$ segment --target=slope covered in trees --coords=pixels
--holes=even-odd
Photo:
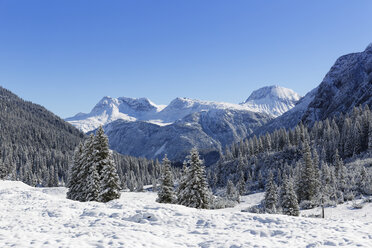
[[[20,180],[28,184],[33,185],[41,184],[47,186],[56,186],[59,180],[66,181],[66,173],[68,169],[68,162],[75,148],[85,135],[81,132],[41,106],[23,100],[4,88],[0,87],[0,148],[1,154],[0,159],[3,165],[4,175],[7,178]]]
[[[352,199],[355,195],[364,194],[372,194],[372,169],[371,165],[372,149],[372,114],[368,106],[362,107],[355,107],[351,113],[316,122],[312,127],[307,127],[301,123],[291,130],[280,129],[258,137],[254,136],[230,147],[226,148],[221,160],[213,166],[208,171],[210,185],[214,187],[225,187],[230,179],[235,184],[240,184],[242,174],[244,178],[246,192],[264,189],[265,185],[272,185],[268,181],[272,180],[269,174],[273,174],[274,183],[281,188],[282,193],[288,185],[288,179],[293,181],[293,185],[298,202],[302,203],[302,207],[311,207],[319,203],[322,197],[329,203],[336,203]],[[272,203],[268,202],[269,209],[275,209]],[[271,190],[272,186],[269,186],[268,195],[272,194]],[[273,197],[269,197],[271,202]]]
[[[71,125],[39,105],[23,100],[8,90],[0,87],[0,178],[22,181],[32,186],[56,186],[62,183],[67,182],[69,167],[74,161],[73,155],[75,147],[87,137]],[[160,164],[156,161],[146,159],[120,155],[114,152],[113,156],[118,172],[122,188],[133,190],[137,190],[145,184],[150,184],[160,176]]]

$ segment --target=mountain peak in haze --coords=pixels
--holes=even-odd
[[[266,86],[252,92],[252,93],[245,102],[240,105],[248,107],[251,111],[265,113],[273,117],[277,117],[288,111],[290,109],[294,107],[297,102],[301,97],[300,95],[293,91],[293,90],[275,85],[271,86]]]

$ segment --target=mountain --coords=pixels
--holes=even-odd
[[[11,179],[19,179],[29,184],[57,185],[59,179],[66,180],[69,161],[77,144],[83,139],[84,134],[70,124],[61,119],[41,106],[21,99],[10,91],[0,87],[0,149],[1,153],[0,158],[0,168],[5,176]]]
[[[105,125],[116,120],[122,120],[130,122],[140,121],[144,121],[162,126],[171,124],[191,114],[203,111],[216,110],[226,110],[247,111],[267,114],[272,117],[276,117],[291,109],[300,98],[300,96],[292,90],[277,86],[268,86],[255,91],[252,94],[244,103],[238,104],[198,100],[186,98],[177,98],[172,101],[167,106],[154,104],[148,98],[139,98],[139,99],[123,97],[113,98],[106,96],[88,114],[80,113],[72,117],[65,119],[79,129],[85,132],[91,131],[97,128],[101,125]]]
[[[261,88],[253,92],[245,102],[240,104],[246,107],[250,110],[254,112],[266,113],[267,114],[274,117],[278,117],[289,110],[294,107],[296,103],[300,100],[301,96],[295,92],[293,90],[278,86],[269,86]]]
[[[305,95],[292,109],[258,129],[256,133],[262,133],[269,132],[282,127],[287,128],[292,128],[301,121],[306,124],[311,125],[316,121],[325,119],[341,113],[349,113],[355,106],[364,105],[368,105],[372,108],[372,42],[363,52],[347,54],[338,58],[324,78],[320,85]]]
[[[219,156],[216,152],[225,146],[238,141],[251,134],[258,128],[272,119],[293,107],[300,97],[297,93],[291,90],[277,86],[270,86],[254,91],[244,104],[236,104],[198,100],[186,98],[176,98],[166,106],[159,106],[144,98],[136,99],[122,97],[118,98],[104,97],[93,109],[89,114],[79,114],[66,120],[78,128],[86,132],[94,131],[99,125],[103,125],[106,132],[109,137],[111,149],[127,155],[150,158],[162,158],[166,153],[170,159],[182,161],[193,147],[197,147],[204,156],[209,156],[212,160]]]
[[[137,99],[124,97],[114,98],[106,96],[100,101],[96,105],[89,114],[80,113],[70,118],[65,119],[79,129],[85,132],[87,132],[95,129],[101,125],[104,125],[113,121],[120,119],[128,121],[145,120],[151,119],[165,106],[160,106],[156,105],[146,98],[141,98]]]
[[[242,138],[252,134],[254,130],[261,126],[272,118],[267,115],[244,110],[228,109],[211,109],[192,113],[179,120],[171,124],[162,126],[143,121],[130,122],[132,121],[119,120],[109,123],[104,126],[105,131],[109,138],[110,148],[122,154],[127,154],[133,156],[152,158],[162,158],[166,153],[171,160],[182,162],[193,147],[197,147],[200,151],[201,155],[210,163],[215,162],[220,157],[217,151],[232,143],[240,141]]]

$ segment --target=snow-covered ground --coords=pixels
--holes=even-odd
[[[110,202],[106,204],[93,202],[81,203],[65,199],[66,188],[33,188],[19,182],[0,181],[0,247],[160,247],[296,247],[322,247],[333,246],[356,247],[372,247],[372,203],[366,204],[361,210],[350,210],[351,204],[346,204],[333,208],[326,208],[326,219],[322,219],[276,215],[260,215],[241,212],[240,210],[259,202],[262,197],[262,193],[243,197],[242,203],[234,208],[218,210],[199,210],[176,205],[155,203],[156,194],[150,192],[140,193],[123,192],[121,199]],[[307,215],[320,211],[316,209],[301,213]]]

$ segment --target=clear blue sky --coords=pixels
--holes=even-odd
[[[0,0],[0,85],[9,89],[23,98],[40,104],[62,117],[68,117],[80,112],[88,112],[104,96],[147,97],[158,104],[168,104],[176,96],[237,103],[246,99],[252,91],[263,86],[275,84],[290,88],[303,95],[318,85],[337,57],[346,53],[362,51],[372,40],[372,0],[269,1],[169,0],[127,0],[114,1],[46,0]]]

